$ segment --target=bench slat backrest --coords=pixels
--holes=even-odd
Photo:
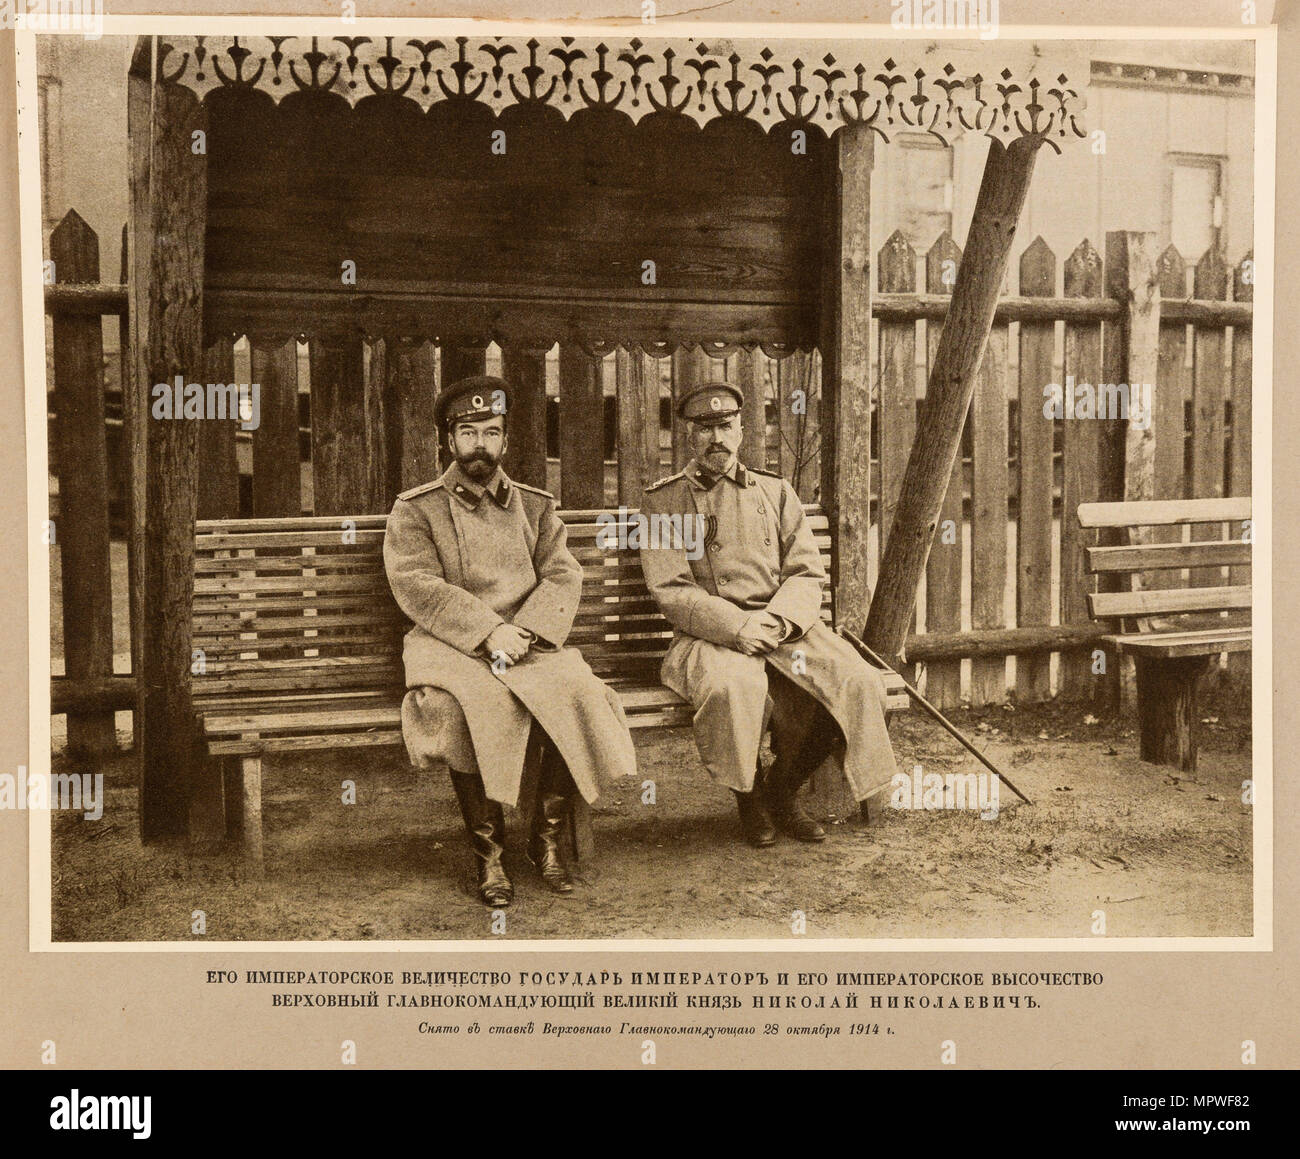
[[[409,624],[393,599],[384,570],[382,548],[386,515],[202,521],[197,524],[193,620],[194,694],[198,699],[309,688],[319,691],[403,687],[401,643]],[[580,648],[594,671],[614,684],[657,683],[659,665],[672,633],[645,585],[637,550],[604,547],[597,534],[617,533],[617,523],[597,523],[602,511],[559,511],[568,529],[568,546],[583,568],[583,590],[569,643]],[[827,517],[818,506],[804,508],[829,573],[831,540]],[[829,584],[823,601],[823,619],[830,620]]]
[[[1140,631],[1151,630],[1151,618],[1245,612],[1252,606],[1250,585],[1142,588],[1144,573],[1179,571],[1190,568],[1249,567],[1252,547],[1237,530],[1251,519],[1251,500],[1248,496],[1214,499],[1116,502],[1080,504],[1077,515],[1081,528],[1126,529],[1131,543],[1086,548],[1086,567],[1091,574],[1118,576],[1133,590],[1089,593],[1089,612],[1096,619],[1133,620]],[[1189,542],[1140,542],[1135,529],[1147,527],[1176,527],[1204,524],[1231,524],[1229,539],[1200,539]],[[1185,622],[1162,623],[1161,629],[1184,626]]]

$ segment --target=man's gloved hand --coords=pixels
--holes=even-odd
[[[531,634],[510,624],[504,623],[494,628],[482,645],[492,661],[501,658],[507,666],[511,666],[522,658],[527,653],[532,638]]]

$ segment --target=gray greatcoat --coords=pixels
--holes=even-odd
[[[486,484],[477,484],[455,464],[436,481],[401,493],[390,514],[384,544],[385,569],[397,603],[414,624],[405,639],[404,657],[407,688],[433,687],[451,693],[461,707],[488,797],[509,804],[517,804],[531,721],[535,718],[557,747],[584,799],[595,800],[601,779],[635,775],[635,751],[617,695],[593,674],[577,649],[564,647],[577,611],[582,585],[582,570],[566,546],[566,530],[550,494],[512,481],[499,470]],[[493,666],[482,648],[490,632],[505,621],[535,634],[536,639],[522,660],[510,667]],[[403,713],[404,726],[419,715]]]
[[[843,773],[860,801],[888,786],[897,768],[884,722],[885,689],[879,674],[819,618],[827,575],[799,498],[789,483],[777,476],[736,463],[728,475],[716,479],[692,460],[681,472],[649,487],[642,508],[646,514],[702,516],[708,531],[700,558],[691,560],[684,546],[642,547],[641,560],[647,586],[676,632],[661,667],[662,682],[695,705],[694,734],[704,765],[717,781],[741,792],[752,789],[762,736],[769,714],[767,665],[782,673],[827,708],[844,733]],[[736,633],[748,615],[765,609],[785,622],[787,635],[773,652],[750,657],[734,649]]]

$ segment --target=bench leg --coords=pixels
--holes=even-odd
[[[204,743],[197,741],[191,766],[191,779],[189,787],[189,831],[193,847],[200,853],[215,851],[222,843],[226,835],[225,801],[223,759],[209,757]]]
[[[241,762],[237,757],[228,757],[215,758],[220,766],[223,790],[223,801],[226,836],[228,840],[242,845],[243,825],[243,784]]]
[[[1155,764],[1170,765],[1188,772],[1195,772],[1197,765],[1197,684],[1211,657],[1157,658],[1138,656],[1136,660],[1136,675],[1141,759]]]
[[[245,855],[253,869],[260,874],[264,868],[263,857],[261,783],[262,777],[262,762],[260,757],[244,757],[241,762],[242,796],[242,830]]]

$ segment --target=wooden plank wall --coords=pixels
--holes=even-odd
[[[808,195],[823,173],[827,143],[820,133],[809,133],[807,153],[793,154],[787,134],[769,134],[742,118],[720,118],[701,130],[685,118],[653,118],[634,126],[622,115],[596,109],[579,110],[567,121],[555,110],[520,104],[496,114],[473,102],[444,102],[424,115],[379,100],[350,111],[332,95],[300,93],[276,106],[263,95],[223,90],[208,97],[213,124],[208,153],[211,186],[206,273],[211,323],[233,331],[271,324],[291,333],[327,324],[335,337],[355,326],[358,311],[397,309],[400,299],[420,304],[402,316],[417,319],[426,338],[461,324],[511,340],[556,341],[576,328],[636,339],[696,336],[780,342],[815,335],[822,239],[819,198]],[[495,128],[506,133],[507,151],[500,155],[489,148]],[[339,281],[344,261],[352,263],[355,283]]]

